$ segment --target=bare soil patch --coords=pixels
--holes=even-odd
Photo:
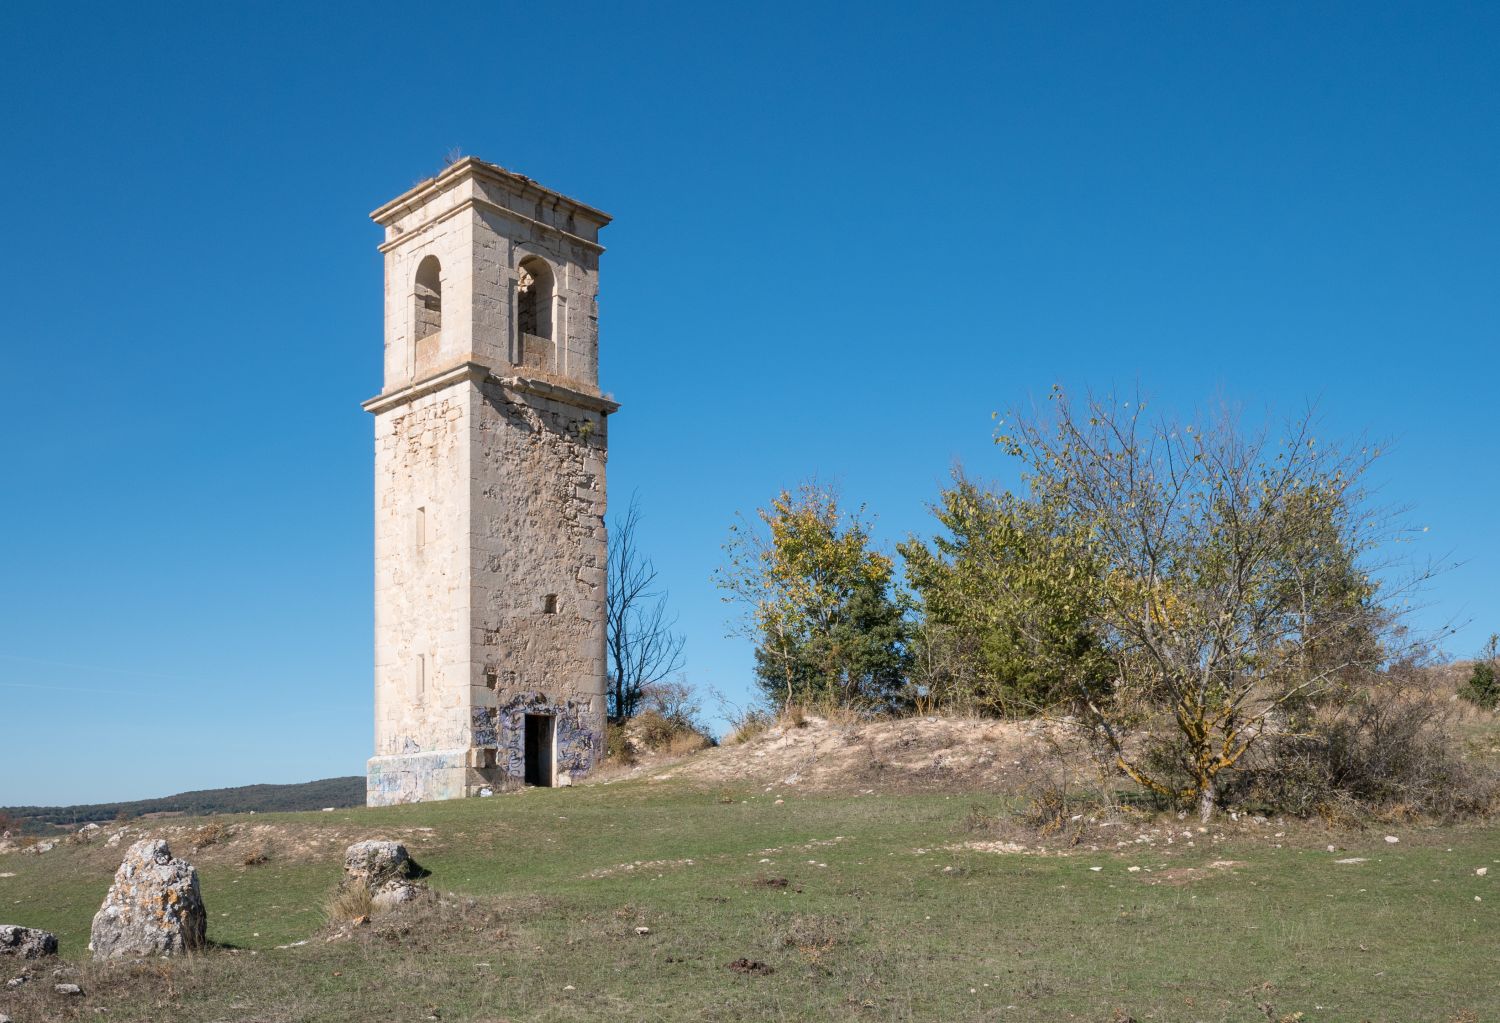
[[[802,717],[802,725],[778,724],[746,742],[699,751],[680,757],[654,756],[600,777],[604,783],[632,777],[658,781],[681,779],[712,785],[754,784],[770,790],[785,786],[800,791],[827,793],[960,792],[1014,790],[1033,774],[1035,766],[1059,747],[1078,744],[1073,726],[1065,721],[1008,721],[959,717],[884,718],[841,725],[811,714]],[[1076,763],[1080,781],[1090,771],[1087,756],[1068,758]]]

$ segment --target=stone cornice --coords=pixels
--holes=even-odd
[[[595,241],[590,240],[481,197],[471,197],[460,202],[450,209],[413,229],[381,243],[377,249],[383,253],[409,242],[414,237],[444,222],[454,216],[477,207],[484,208],[526,223],[540,230],[561,236],[571,242],[600,254],[605,251],[605,247]]]
[[[549,381],[515,375],[490,374],[489,380],[509,389],[520,391],[539,397],[557,401],[598,412],[607,416],[620,409],[620,404],[610,399]]]
[[[619,402],[561,384],[519,375],[502,375],[479,363],[464,362],[400,389],[375,396],[362,403],[363,410],[377,415],[426,395],[466,381],[495,383],[503,387],[607,415],[619,410]]]
[[[543,186],[531,179],[474,157],[466,157],[456,162],[437,175],[418,184],[411,189],[373,211],[370,217],[383,226],[409,211],[417,208],[467,176],[486,178],[524,199],[541,200],[584,216],[603,227],[613,219],[609,214]]]
[[[372,414],[379,414],[399,405],[408,403],[423,396],[467,380],[484,380],[490,373],[489,368],[473,362],[465,362],[395,391],[381,393],[363,402],[361,407]]]

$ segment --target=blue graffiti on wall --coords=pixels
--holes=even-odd
[[[525,717],[529,714],[545,714],[554,717],[554,756],[557,773],[586,774],[603,758],[603,737],[592,725],[588,705],[570,700],[552,704],[540,691],[529,691],[509,698],[498,708],[472,708],[472,745],[496,748],[496,765],[518,783],[525,777]]]

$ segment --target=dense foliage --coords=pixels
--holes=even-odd
[[[945,532],[925,542],[914,537],[897,547],[904,559],[908,581],[920,600],[921,624],[916,636],[915,681],[921,696],[938,705],[1002,714],[1031,713],[1084,692],[1096,692],[1113,676],[1109,654],[1092,628],[1097,613],[1096,570],[1083,537],[1058,517],[1053,507],[985,489],[958,471],[932,511]]]
[[[893,593],[893,562],[870,547],[869,525],[857,513],[845,514],[833,489],[807,483],[796,492],[784,491],[751,522],[744,520],[731,527],[726,563],[714,576],[719,587],[742,609],[744,631],[756,641],[756,682],[773,705],[828,702],[863,707],[889,707],[900,701],[907,674],[909,630],[902,607]]]

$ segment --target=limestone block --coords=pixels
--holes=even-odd
[[[90,949],[95,959],[176,954],[203,948],[206,935],[206,913],[200,893],[196,870],[184,860],[173,857],[166,841],[145,839],[130,846],[101,907],[92,922]]]
[[[403,844],[388,840],[368,840],[351,845],[346,849],[344,867],[344,885],[363,885],[370,890],[374,907],[381,910],[388,910],[421,897],[426,891],[426,887],[414,880],[415,866]]]

